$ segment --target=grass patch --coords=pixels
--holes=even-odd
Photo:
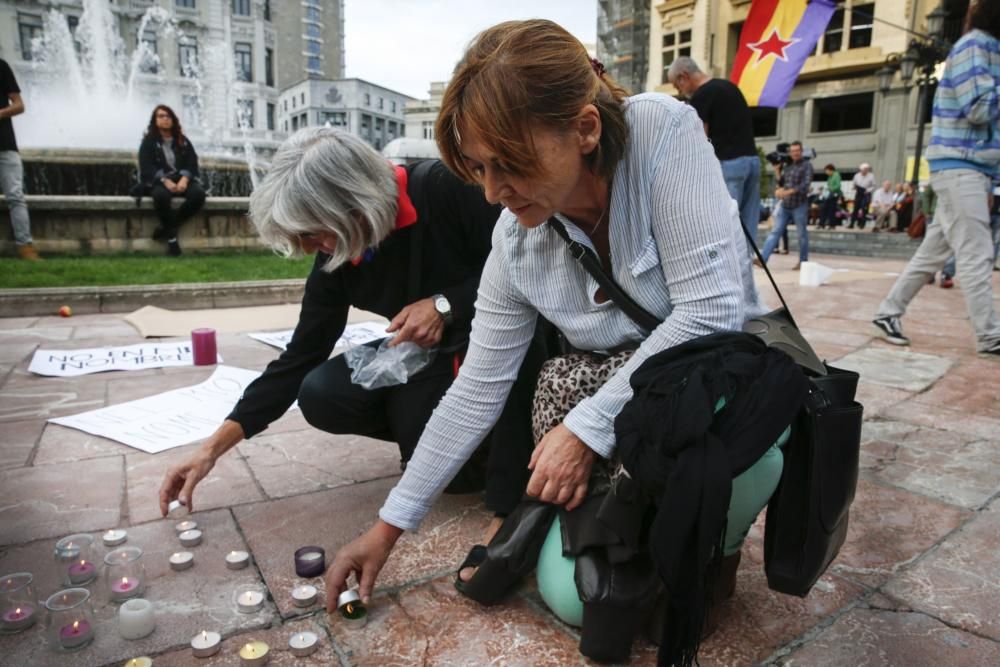
[[[285,259],[272,253],[250,252],[229,252],[214,254],[185,254],[178,258],[138,254],[77,257],[67,256],[47,256],[43,262],[29,262],[13,258],[0,258],[0,288],[74,287],[240,281],[305,278],[311,269],[314,258]]]

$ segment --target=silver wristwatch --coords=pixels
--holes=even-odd
[[[453,320],[453,315],[451,305],[447,298],[442,294],[436,294],[431,297],[433,301],[435,309],[441,316],[445,325],[450,325]]]

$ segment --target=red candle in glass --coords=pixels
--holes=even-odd
[[[216,333],[214,329],[208,328],[200,328],[191,331],[193,359],[194,365],[214,365],[217,361],[217,354]]]
[[[96,577],[96,568],[93,563],[85,560],[81,560],[70,565],[68,569],[70,582],[74,585],[84,584],[90,581]]]

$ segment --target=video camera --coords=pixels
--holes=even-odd
[[[775,151],[765,155],[765,159],[774,166],[791,164],[793,160],[790,155],[790,143],[778,143]],[[803,147],[803,160],[809,160],[817,156],[815,149]]]

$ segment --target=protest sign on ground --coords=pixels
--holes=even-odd
[[[179,341],[159,341],[119,347],[108,347],[68,350],[36,350],[28,370],[39,375],[66,377],[109,371],[126,370],[139,370],[153,368],[193,365],[192,349],[190,339]],[[222,362],[221,355],[216,361]]]

